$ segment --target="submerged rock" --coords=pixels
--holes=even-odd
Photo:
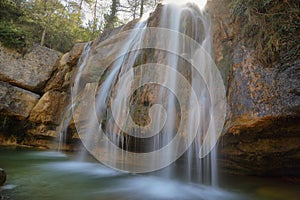
[[[4,169],[0,168],[0,186],[4,185],[4,184],[6,181],[6,171],[5,173]]]

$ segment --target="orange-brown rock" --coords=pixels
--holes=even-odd
[[[36,123],[51,124],[59,125],[61,123],[63,115],[66,110],[67,106],[69,103],[69,99],[67,93],[64,92],[50,91],[44,94],[36,105],[31,112],[29,119],[31,121]]]

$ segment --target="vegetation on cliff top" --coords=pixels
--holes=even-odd
[[[43,1],[37,0],[33,1],[19,0],[0,0],[0,41],[4,46],[21,49],[25,48],[35,43],[39,43],[62,52],[68,51],[73,45],[75,41],[85,41],[91,38],[92,36],[90,29],[83,27],[79,12],[74,12],[75,7],[66,7],[59,1]]]
[[[232,15],[240,17],[242,26],[241,37],[244,38],[249,38],[249,44],[253,45],[257,51],[259,60],[261,62],[266,66],[270,66],[275,62],[285,63],[296,59],[300,59],[300,0],[232,0],[231,3]]]
[[[147,10],[154,7],[159,1],[141,0],[128,0],[124,1],[118,0],[0,0],[0,42],[5,46],[18,49],[22,51],[29,47],[34,43],[39,43],[53,49],[63,52],[68,52],[75,42],[83,42],[91,40],[100,35],[105,29],[109,29],[120,25],[130,20],[140,16]]]

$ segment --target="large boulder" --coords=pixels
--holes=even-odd
[[[15,117],[24,119],[28,117],[31,111],[40,98],[40,96],[31,92],[25,90],[11,85],[7,83],[0,81],[0,111],[1,115],[9,116],[13,116]]]
[[[55,69],[59,56],[56,52],[50,49],[36,45],[34,45],[30,51],[23,55],[14,50],[12,50],[5,48],[0,45],[0,80],[4,81],[16,86],[35,92],[39,92],[41,91]]]

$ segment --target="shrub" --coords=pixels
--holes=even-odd
[[[276,62],[282,62],[282,63],[297,59],[300,59],[300,0],[231,0],[231,11],[233,15],[238,17],[241,19],[242,29],[240,35],[244,38],[249,38],[248,45],[252,45],[257,51],[258,58],[264,65],[269,66]]]
[[[26,33],[25,35],[24,31],[12,24],[6,23],[0,23],[0,42],[5,46],[11,48],[16,48],[18,49],[26,46],[26,42],[25,39]]]

